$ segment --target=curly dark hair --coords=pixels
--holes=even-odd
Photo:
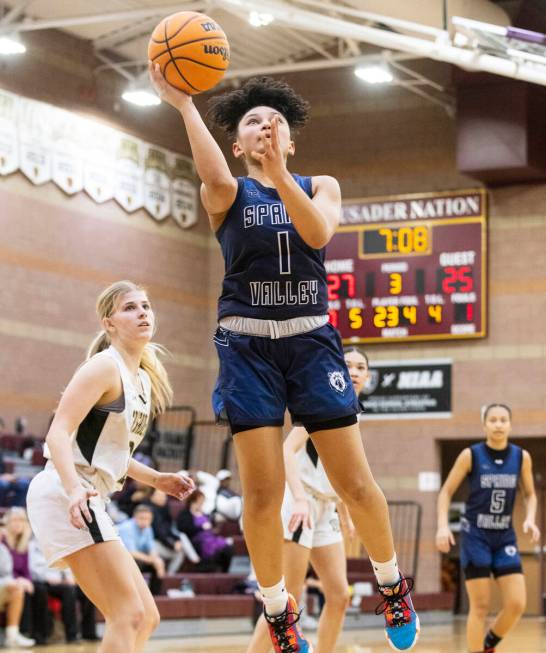
[[[250,78],[242,87],[209,99],[209,109],[207,115],[213,125],[222,128],[231,139],[235,138],[238,125],[242,117],[251,109],[258,106],[265,106],[273,108],[283,115],[292,129],[304,126],[308,118],[309,112],[309,104],[286,83],[266,76]]]

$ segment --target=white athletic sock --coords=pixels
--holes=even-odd
[[[400,573],[398,567],[396,553],[391,560],[382,563],[376,562],[370,558],[370,562],[379,585],[392,585],[398,582],[400,578]]]
[[[15,635],[19,633],[19,626],[15,625],[11,625],[13,626],[7,626],[5,630],[6,631],[6,635],[7,637],[10,635]]]
[[[278,616],[285,610],[288,600],[288,596],[285,585],[284,577],[282,577],[280,582],[273,586],[269,587],[264,587],[258,585],[267,615],[272,616]]]

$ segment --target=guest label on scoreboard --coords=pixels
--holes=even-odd
[[[330,321],[340,332],[345,342],[374,342],[474,338],[486,336],[486,195],[483,189],[409,195],[346,202],[343,207],[341,224],[326,250],[326,263]]]

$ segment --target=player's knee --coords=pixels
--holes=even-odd
[[[283,496],[283,490],[276,492],[273,488],[266,486],[261,486],[252,489],[251,491],[245,494],[244,501],[244,513],[248,516],[249,514],[256,515],[263,517],[272,514],[278,515],[282,504]]]
[[[325,599],[327,604],[332,608],[341,612],[344,612],[347,608],[349,603],[350,597],[349,588],[346,586],[342,586],[333,589],[325,593]]]
[[[479,598],[481,599],[474,599],[470,604],[470,612],[477,618],[482,619],[486,619],[489,612],[490,604],[488,600]]]
[[[159,625],[160,621],[160,615],[156,605],[154,604],[148,607],[145,612],[144,615],[142,627],[143,630],[150,634],[156,630]]]
[[[521,596],[511,596],[503,601],[503,605],[504,609],[508,611],[514,615],[519,615],[523,614],[526,606],[526,602],[525,597]]]
[[[382,495],[374,482],[365,482],[364,479],[347,479],[339,490],[340,498],[347,504],[349,508],[357,508],[368,505]]]
[[[133,631],[138,632],[144,627],[145,621],[145,613],[143,605],[140,603],[134,603],[132,604],[127,604],[124,606],[118,606],[113,614],[109,615],[105,615],[106,619],[112,623],[117,625],[125,629],[128,628]]]

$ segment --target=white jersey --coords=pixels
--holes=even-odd
[[[149,376],[141,367],[138,371],[140,388],[135,383],[119,352],[112,346],[95,356],[108,356],[116,360],[122,382],[123,396],[108,406],[93,407],[75,432],[71,435],[72,449],[77,472],[80,477],[89,483],[103,496],[121,489],[125,480],[131,456],[142,440],[147,430],[151,407],[151,382]],[[46,458],[51,458],[47,445],[43,449]],[[53,466],[50,461],[47,466]]]
[[[300,478],[305,488],[309,493],[326,500],[337,500],[337,496],[326,474],[324,467],[310,438],[308,438],[304,446],[297,452],[296,457]]]

